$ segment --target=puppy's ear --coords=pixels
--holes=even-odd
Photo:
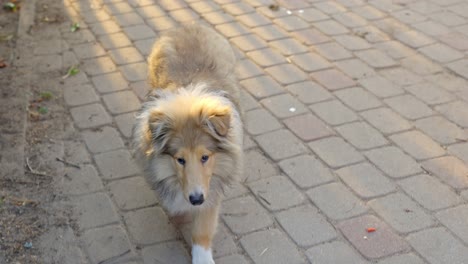
[[[166,145],[167,141],[167,135],[169,130],[169,126],[167,117],[160,111],[156,110],[152,110],[148,114],[146,120],[142,120],[141,129],[141,135],[142,139],[140,142],[140,148],[147,156],[151,155],[155,151],[161,153],[164,149]]]
[[[223,109],[219,109],[212,111],[208,117],[207,122],[207,126],[209,131],[213,136],[218,137],[216,136],[224,137],[227,135],[230,128],[231,115],[229,110],[230,109],[227,108]]]

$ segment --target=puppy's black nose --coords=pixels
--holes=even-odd
[[[197,194],[193,194],[189,195],[189,199],[192,205],[201,205],[204,201],[204,197],[203,193],[195,193]]]

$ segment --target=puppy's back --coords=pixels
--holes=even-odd
[[[235,57],[232,49],[227,41],[213,30],[203,26],[195,25],[189,25],[169,32],[160,38],[155,44],[148,60],[149,66],[149,79],[150,83],[153,88],[165,88],[172,89],[180,87],[184,87],[192,83],[205,82],[210,86],[225,90],[230,94],[237,93],[235,86],[234,68],[235,66]]]

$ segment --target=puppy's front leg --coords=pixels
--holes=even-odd
[[[218,217],[219,205],[209,208],[205,208],[194,213],[194,219],[192,229],[192,264],[215,264],[212,255],[211,244],[217,227],[218,221]]]

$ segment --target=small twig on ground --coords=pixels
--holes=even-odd
[[[56,160],[61,162],[65,164],[66,165],[70,166],[80,169],[82,168],[78,165],[67,161],[58,157],[56,157]]]
[[[36,170],[32,169],[32,168],[29,162],[29,158],[26,158],[26,163],[30,173],[35,174],[33,175],[44,176],[49,176],[43,172],[40,172]]]
[[[265,248],[260,254],[259,256],[262,256],[268,249],[269,248]]]
[[[23,206],[29,204],[37,205],[39,203],[36,201],[25,198],[20,198],[11,196],[7,197],[9,196],[5,197],[12,202],[17,205],[21,205]]]

